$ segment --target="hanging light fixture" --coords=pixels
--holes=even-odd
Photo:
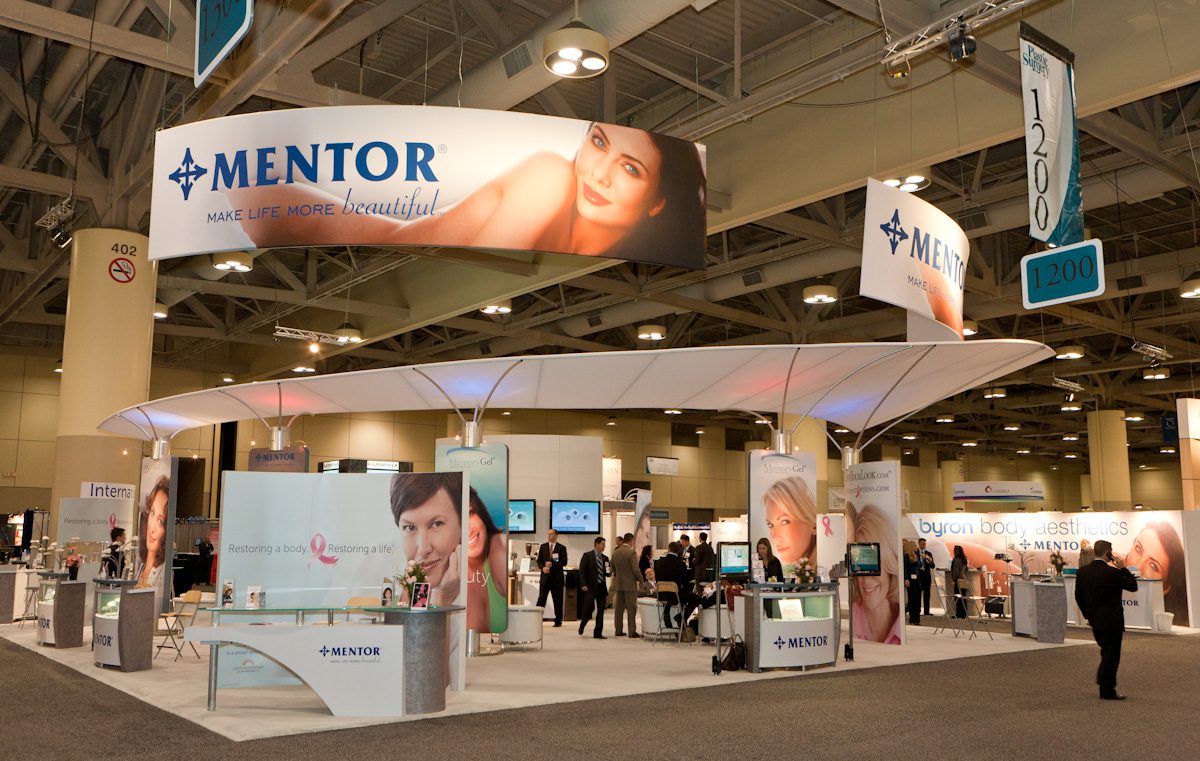
[[[1177,450],[1174,446],[1168,446],[1162,446],[1159,450],[1160,454],[1175,454]]]
[[[1066,459],[1078,459],[1078,454],[1074,452],[1069,452],[1062,455]]]
[[[883,180],[884,184],[898,189],[904,192],[912,193],[927,188],[931,183],[931,170],[927,167],[911,171],[903,176],[891,177]]]
[[[936,418],[935,421],[937,423],[954,423],[954,416],[944,415]]]
[[[166,305],[161,302],[155,301],[152,314],[155,319],[165,319],[168,315],[168,309]]]
[[[1055,358],[1062,360],[1074,360],[1082,358],[1086,355],[1086,351],[1084,347],[1076,344],[1072,344],[1060,348],[1056,350]]]
[[[496,314],[508,314],[512,312],[512,308],[511,299],[506,299],[502,300],[498,300],[493,303],[486,305],[480,309],[482,313],[491,315]]]
[[[57,374],[63,374],[63,364],[61,359],[57,360],[53,369],[53,372]]]
[[[235,378],[231,375],[224,375],[221,379],[223,383],[235,383]]]
[[[666,335],[666,327],[660,324],[645,324],[637,327],[637,336],[640,340],[657,341],[663,340]]]
[[[293,373],[315,373],[315,368],[310,366],[300,365],[293,368]]]
[[[1144,369],[1142,374],[1143,380],[1164,380],[1170,376],[1170,370],[1166,367],[1159,366],[1157,367],[1149,367]]]
[[[1003,387],[992,387],[985,390],[983,395],[985,399],[989,399],[1006,398],[1006,389]]]
[[[972,320],[964,320],[962,332],[964,337],[976,335],[978,332],[978,325],[976,321]]]
[[[668,409],[664,410],[664,414],[671,415],[682,415],[682,410],[671,408],[673,409]]]
[[[617,426],[617,418],[614,416],[609,416],[605,424],[607,426]]]
[[[978,441],[972,440],[967,440],[962,442],[961,446],[967,448],[979,447]]]
[[[1031,450],[1027,448],[1023,448],[1016,450],[1016,454],[1021,455],[1027,455],[1031,454]]]
[[[913,433],[907,433],[902,436],[902,439],[906,441],[912,441],[917,440],[918,436]]]
[[[1145,420],[1145,416],[1143,413],[1136,411],[1129,411],[1125,413],[1124,420],[1128,422],[1141,422]]]
[[[359,343],[363,341],[361,332],[353,323],[345,322],[335,331],[338,342],[342,344],[349,343]]]
[[[605,36],[583,23],[579,15],[579,4],[576,0],[571,21],[560,29],[546,36],[543,45],[544,66],[553,74],[567,79],[582,79],[596,76],[605,71],[609,64],[609,42]]]
[[[803,301],[808,304],[829,304],[838,301],[838,291],[833,285],[825,284],[806,286],[803,290]]]
[[[1188,299],[1200,298],[1200,272],[1195,272],[1189,278],[1180,284],[1180,297]]]
[[[1019,423],[1006,423],[1003,428],[1006,431],[1019,431],[1021,427]]]
[[[243,273],[253,270],[253,260],[248,252],[236,251],[218,254],[213,254],[212,259],[213,267],[218,270],[225,271],[233,271]]]
[[[1080,439],[1079,435],[1075,433],[1067,433],[1062,436],[1062,440],[1070,442],[1077,441]]]

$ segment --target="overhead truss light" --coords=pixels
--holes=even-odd
[[[309,345],[309,351],[315,353],[319,352],[319,344],[344,345],[348,343],[357,343],[362,341],[361,332],[353,325],[349,323],[345,323],[334,333],[330,333],[293,328],[276,324],[273,335],[277,337],[306,341]]]
[[[1134,341],[1132,348],[1133,351],[1144,356],[1149,360],[1161,362],[1173,359],[1173,355],[1164,348],[1160,347],[1140,341]]]
[[[614,416],[609,416],[605,424],[607,426],[617,426],[617,418]]]
[[[834,428],[834,433],[841,434],[845,434],[850,433],[850,429],[840,426]]]
[[[1061,412],[1077,412],[1082,410],[1082,403],[1075,399],[1075,393],[1068,393],[1060,408]]]
[[[671,408],[673,409],[668,409],[664,410],[664,414],[671,415],[682,415],[682,410]]]
[[[928,168],[924,168],[901,176],[888,178],[883,180],[884,184],[898,189],[904,192],[912,193],[927,188],[931,183],[931,177],[932,171]]]
[[[1188,299],[1200,298],[1200,272],[1195,272],[1188,279],[1181,283],[1180,288],[1180,297]]]
[[[950,415],[941,415],[943,416],[938,416],[935,420],[936,423],[954,423],[954,417]]]
[[[1003,426],[1004,431],[1019,431],[1021,427],[1019,423],[1008,423]]]
[[[1083,346],[1076,344],[1072,344],[1060,348],[1056,350],[1055,358],[1062,360],[1074,360],[1083,358],[1086,354],[1086,350]]]
[[[964,440],[961,445],[962,447],[969,448],[978,447],[979,444],[978,441],[972,440]]]
[[[560,29],[546,36],[543,45],[544,66],[553,74],[567,79],[582,79],[596,76],[605,71],[609,64],[609,42],[605,36],[583,23],[579,15],[579,4],[576,0],[573,17],[570,22]]]
[[[1143,380],[1164,380],[1170,376],[1170,368],[1160,366],[1158,367],[1149,367],[1144,369],[1142,374]]]
[[[819,284],[817,285],[808,286],[803,289],[803,301],[808,304],[829,304],[838,301],[838,291],[833,285],[825,284]]]
[[[299,374],[308,373],[315,373],[315,368],[311,366],[303,365],[295,366],[292,371]]]
[[[902,439],[906,441],[913,441],[918,439],[917,434],[911,433],[907,433],[902,436]]]
[[[1075,433],[1067,433],[1062,436],[1062,440],[1070,442],[1077,441],[1080,439],[1079,435]]]
[[[1074,452],[1067,452],[1062,456],[1066,459],[1077,459],[1079,455]]]
[[[1003,387],[990,387],[984,391],[983,395],[985,399],[989,399],[1006,398],[1006,389]]]
[[[1085,390],[1083,386],[1076,382],[1056,377],[1052,377],[1051,385],[1062,390],[1073,393],[1081,393]]]
[[[1141,422],[1145,420],[1145,416],[1143,413],[1136,411],[1129,411],[1125,413],[1124,420],[1128,422]]]
[[[213,254],[212,259],[213,267],[218,270],[223,271],[233,271],[243,273],[253,270],[253,260],[249,253],[236,251],[218,254]]]
[[[662,341],[666,336],[666,327],[660,324],[645,324],[637,327],[637,336],[640,340],[655,341]]]
[[[498,314],[508,314],[512,312],[512,306],[511,299],[506,299],[502,300],[498,300],[491,304],[486,305],[480,309],[482,313],[491,315]]]
[[[1162,454],[1175,454],[1177,450],[1174,446],[1163,446],[1158,450]]]
[[[1016,450],[1016,454],[1021,455],[1027,455],[1031,454],[1031,450],[1027,448],[1023,448]]]
[[[980,0],[886,45],[881,63],[890,72],[900,69],[911,59],[944,44],[950,43],[952,60],[959,60],[974,53],[974,39],[969,33],[1006,16],[1037,0]],[[954,58],[954,39],[960,40],[960,58]],[[970,46],[970,53],[965,51]]]

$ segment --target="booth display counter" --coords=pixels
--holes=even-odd
[[[1122,597],[1125,626],[1157,630],[1156,620],[1159,614],[1164,613],[1164,596],[1162,579],[1147,579],[1138,577],[1137,582],[1137,592],[1123,592]],[[1076,579],[1074,575],[1063,576],[1067,599],[1066,622],[1071,625],[1087,626],[1088,622],[1081,614],[1074,598]]]
[[[449,614],[465,610],[464,606],[448,605],[423,608],[386,607],[363,609],[371,613],[383,613],[383,624],[403,627],[403,670],[399,680],[404,684],[403,711],[406,715],[438,712],[445,709],[445,694],[449,682],[448,659],[448,642]]]
[[[155,589],[134,590],[134,580],[96,578],[92,623],[92,643],[95,665],[100,666],[114,666],[125,672],[144,670],[151,667],[156,614],[155,607]]]
[[[69,581],[66,573],[43,571],[37,573],[38,581],[36,643],[64,648],[82,647],[86,588],[86,583],[82,581]]]
[[[1062,582],[1049,579],[1024,579],[1018,576],[1010,576],[1009,581],[1012,629],[1013,635],[1033,637],[1041,642],[1062,643],[1065,639],[1067,615],[1067,600],[1066,587]]]
[[[20,568],[15,565],[0,568],[0,624],[11,623],[23,618],[28,614],[33,612],[27,605],[27,594],[33,582],[33,578],[36,573],[35,569]]]
[[[806,668],[822,665],[836,665],[840,636],[840,610],[838,585],[834,583],[797,585],[787,584],[752,584],[737,604],[744,606],[743,615],[745,623],[748,671],[756,673],[766,668]]]

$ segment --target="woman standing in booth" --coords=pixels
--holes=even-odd
[[[916,543],[908,539],[904,539],[903,546],[904,585],[906,592],[906,608],[908,615],[908,623],[915,626],[920,624],[921,596],[921,587]]]
[[[951,583],[950,598],[955,601],[955,610],[953,614],[954,618],[967,618],[967,609],[965,597],[969,594],[969,587],[968,574],[969,566],[966,554],[962,545],[955,545],[950,569]]]

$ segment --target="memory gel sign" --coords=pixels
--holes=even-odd
[[[860,294],[902,307],[912,314],[942,325],[947,338],[961,338],[963,294],[967,262],[970,250],[967,236],[953,220],[936,207],[911,194],[870,178],[868,184],[865,217]]]
[[[706,229],[703,150],[693,143],[622,126],[512,112],[412,106],[347,106],[260,112],[186,124],[156,133],[150,259],[287,246],[429,246],[542,251],[621,258],[697,269],[703,266]]]

